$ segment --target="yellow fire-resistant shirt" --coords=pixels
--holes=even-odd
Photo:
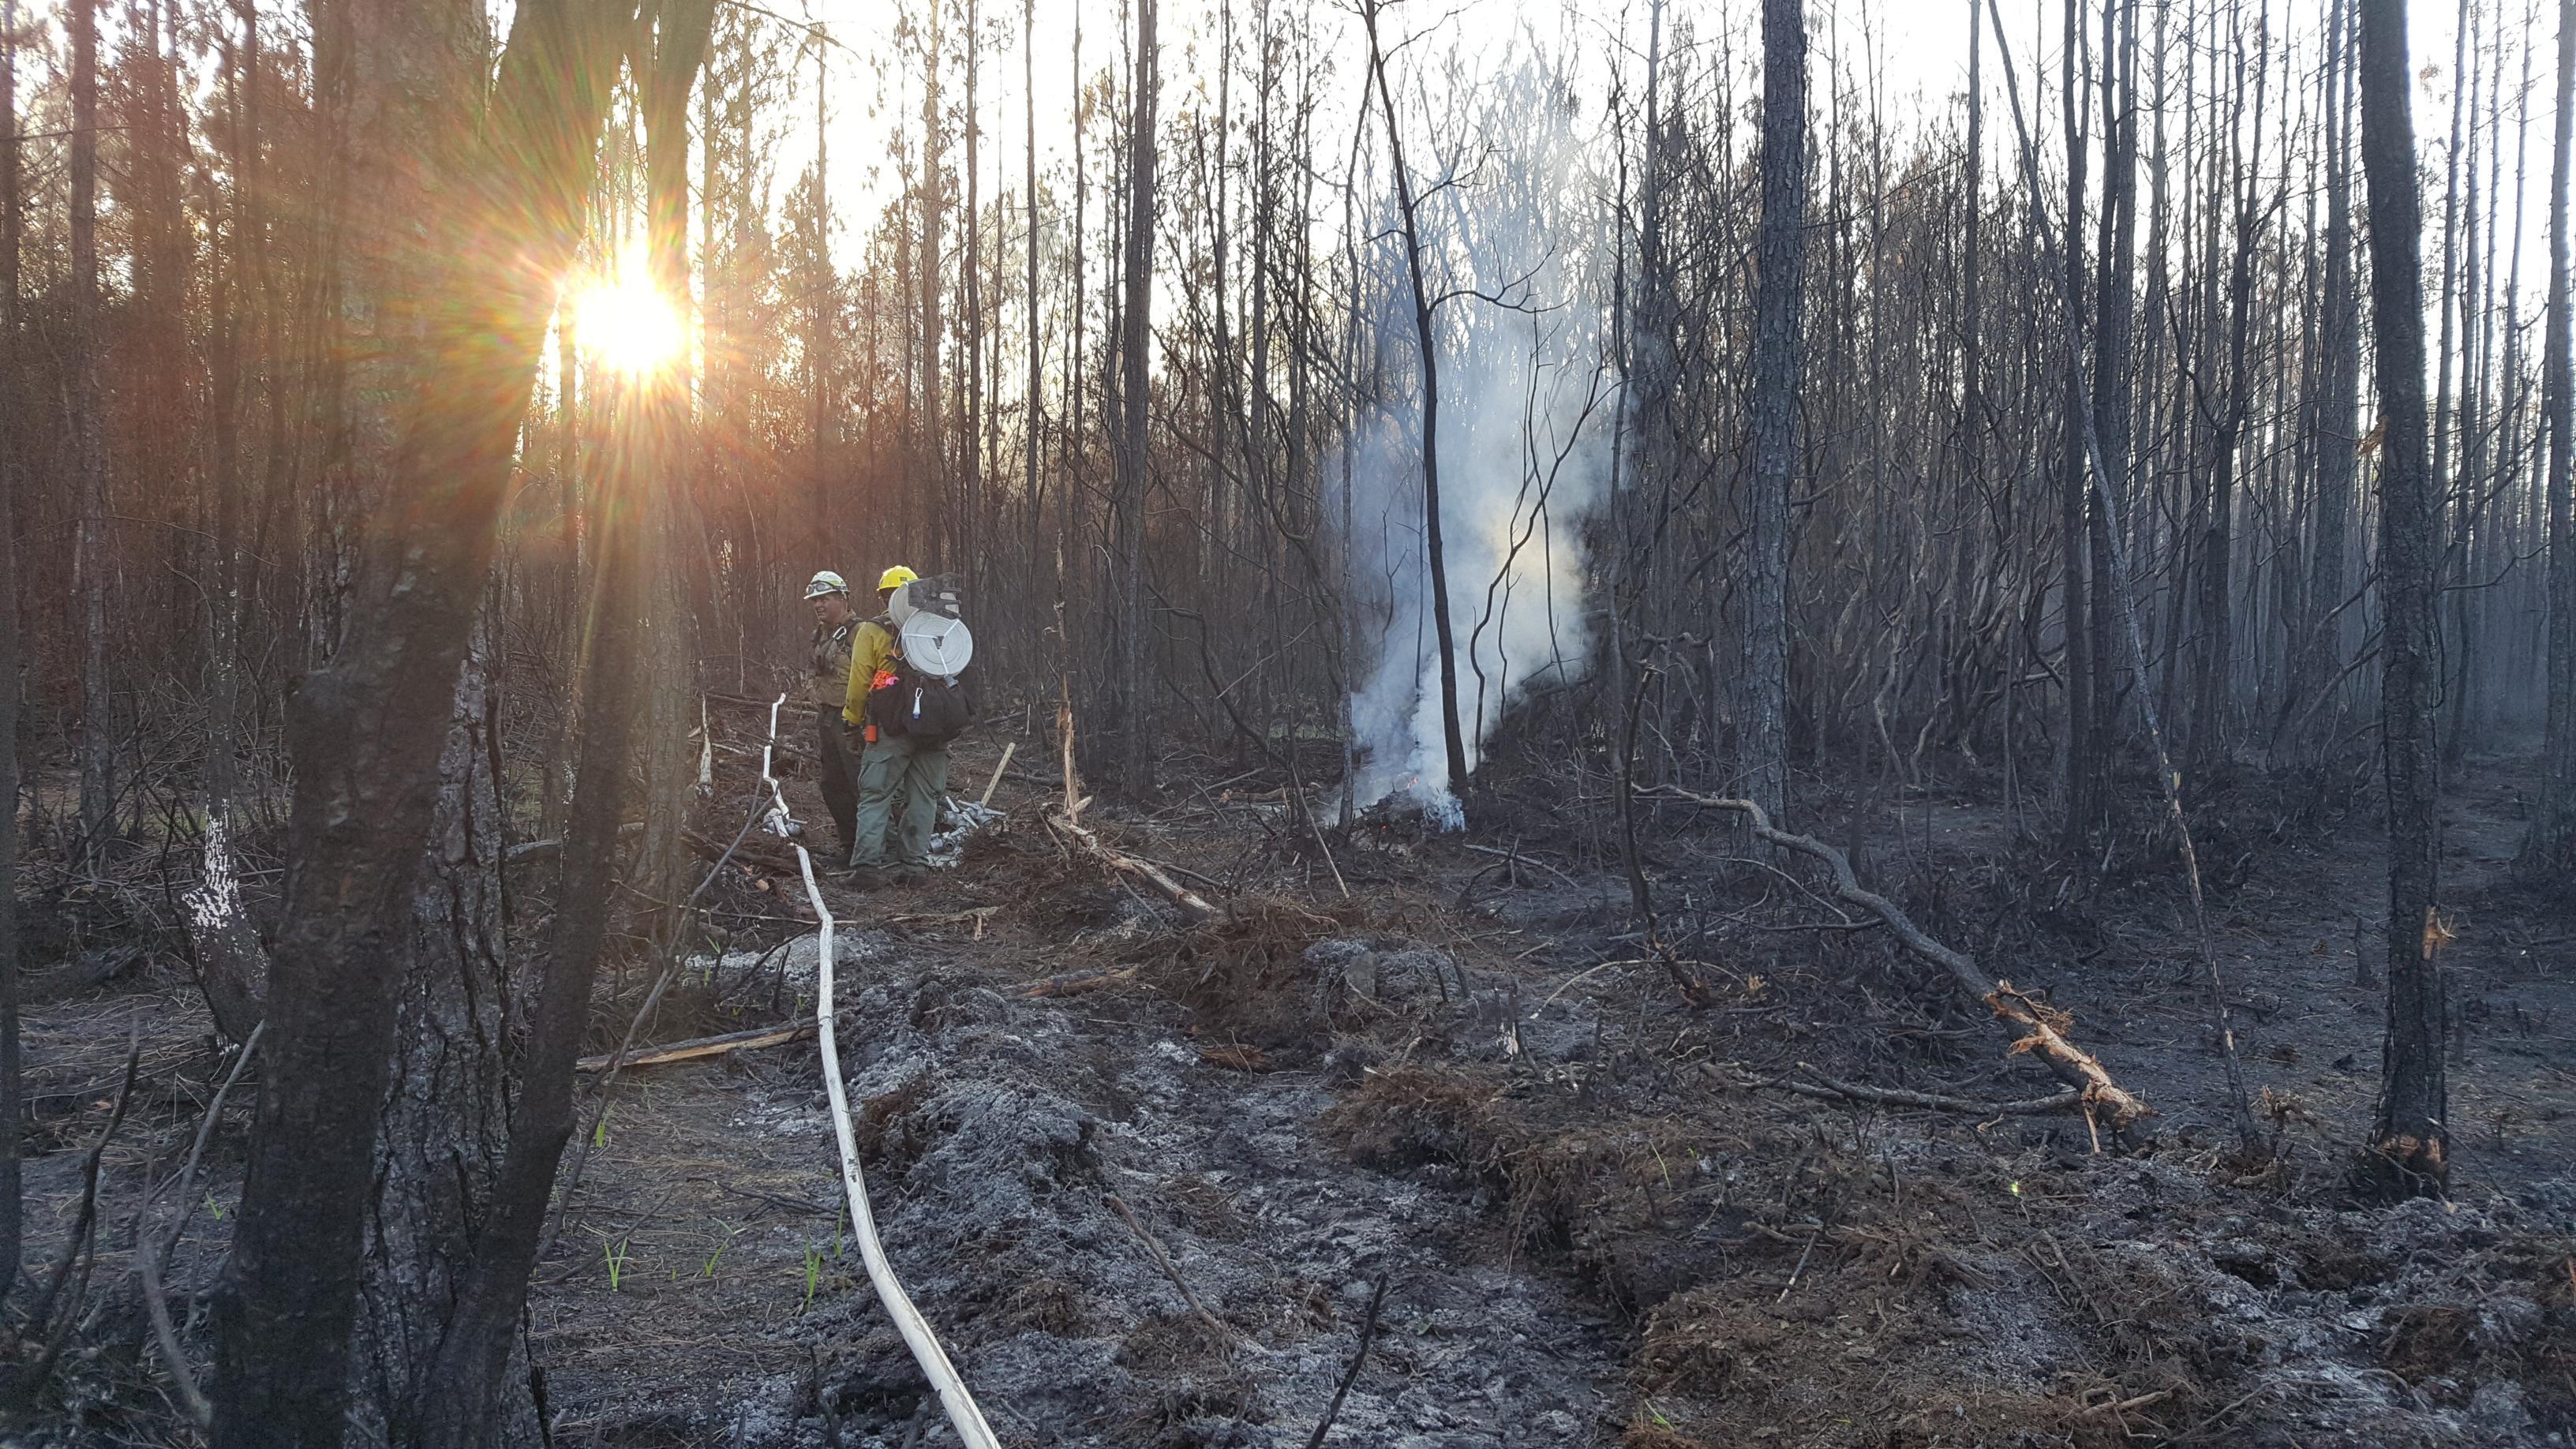
[[[843,710],[844,721],[853,726],[864,724],[866,701],[876,675],[887,668],[900,653],[888,619],[880,617],[858,624],[853,639]]]

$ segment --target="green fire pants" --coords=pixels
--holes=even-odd
[[[866,745],[860,761],[859,792],[850,865],[880,868],[890,863],[921,868],[927,864],[927,852],[947,778],[949,761],[946,741],[925,741],[894,735]]]

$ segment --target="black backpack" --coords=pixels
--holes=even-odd
[[[897,651],[887,662],[891,680],[870,690],[867,698],[866,717],[882,737],[909,736],[925,742],[943,744],[963,732],[975,718],[974,706],[963,676],[951,677],[928,674],[911,666],[900,653],[900,635],[896,636]],[[890,618],[881,615],[871,622],[894,633]]]
[[[961,676],[955,679],[925,674],[898,660],[894,668],[896,683],[890,687],[899,721],[895,731],[927,742],[944,743],[962,733],[974,720],[973,703]]]

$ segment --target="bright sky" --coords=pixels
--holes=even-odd
[[[918,54],[895,43],[898,6],[876,0],[785,0],[781,13],[811,14],[842,44],[831,51],[832,189],[845,223],[873,213],[893,190],[888,154],[898,128],[918,143]],[[1642,76],[1652,0],[1403,0],[1386,12],[1390,38],[1430,31],[1406,59],[1460,50],[1473,73],[1492,73],[1524,54],[1528,35],[1576,54],[1591,102],[1606,94],[1613,65],[1627,66],[1632,85]],[[1839,60],[1845,87],[1866,87],[1875,55],[1888,114],[1952,112],[1963,103],[1969,60],[1968,0],[1810,0],[1812,90],[1825,96],[1828,65]],[[1312,15],[1320,47],[1333,61],[1318,131],[1346,146],[1366,55],[1356,12],[1337,0],[1166,0],[1161,15],[1167,116],[1203,86],[1211,109],[1219,38],[1229,4],[1238,46],[1246,45],[1259,13]],[[1085,75],[1117,62],[1128,7],[1119,0],[1042,0],[1036,7],[1038,142],[1042,169],[1063,166],[1070,145],[1076,27]],[[979,0],[988,33],[978,105],[985,117],[983,191],[1018,190],[1025,148],[1020,5],[1013,0]],[[2446,139],[2456,7],[2418,2],[2410,7],[2418,140],[2431,154]],[[2003,0],[2007,44],[2026,95],[2036,66],[2054,80],[2063,0]],[[1730,26],[1741,37],[1735,52],[1748,65],[1758,54],[1758,4],[1753,0],[1669,0],[1664,17],[1668,46],[1676,25],[1691,25],[1705,45]],[[2542,33],[2534,66],[2526,234],[2535,247],[2545,235],[2551,37]],[[2270,0],[2270,9],[2311,64],[2327,0]],[[1991,24],[1983,73],[1994,145],[2008,145],[2011,132]],[[775,153],[781,192],[812,158],[810,108]],[[2532,0],[2478,0],[2506,12],[2505,25],[2544,24],[2547,11]],[[2156,0],[2141,0],[2141,43],[2150,41]],[[796,106],[812,106],[810,59],[802,69]],[[846,261],[855,261],[856,227],[846,225],[839,241]],[[2245,0],[2249,28],[2267,0]],[[2045,136],[2054,126],[2053,110],[2034,120]],[[960,95],[952,66],[950,97]]]

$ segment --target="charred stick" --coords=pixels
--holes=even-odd
[[[1354,1354],[1338,1383],[1325,1415],[1308,1440],[1305,1449],[1321,1449],[1344,1401],[1364,1365],[1379,1322],[1381,1309],[1388,1283],[1386,1273],[1380,1272],[1374,1282]]]

